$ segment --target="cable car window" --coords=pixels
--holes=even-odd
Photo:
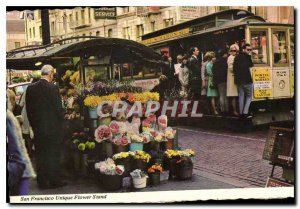
[[[85,81],[86,83],[90,81],[99,80],[107,80],[108,78],[108,67],[104,65],[99,65],[95,66],[85,66]]]
[[[272,35],[272,39],[273,53],[274,64],[287,64],[287,49],[286,32],[284,31],[273,31]]]
[[[137,79],[138,78],[143,78],[143,72],[142,65],[138,64],[139,63],[135,63],[132,65],[133,71],[133,78]]]
[[[122,79],[131,79],[131,72],[129,63],[124,63],[121,68],[121,71]]]
[[[291,50],[290,54],[291,62],[292,66],[294,66],[294,30],[290,30],[290,50]]]
[[[156,71],[157,71],[155,67],[153,67],[145,66],[144,69],[144,77],[148,78],[151,77],[155,77],[156,75]]]
[[[254,64],[268,64],[267,49],[267,31],[251,31],[251,38],[252,56],[252,60]]]

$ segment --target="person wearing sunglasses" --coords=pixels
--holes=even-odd
[[[242,118],[251,119],[252,117],[253,116],[249,114],[249,109],[251,102],[252,99],[253,83],[250,71],[250,68],[253,67],[253,63],[251,58],[251,54],[252,50],[250,44],[245,44],[243,47],[243,52],[236,56],[233,63],[233,69],[235,84],[237,84],[238,89],[239,103],[239,107],[240,117]]]
[[[227,74],[227,96],[231,102],[233,116],[239,116],[237,105],[237,98],[238,96],[237,85],[235,84],[233,70],[233,64],[234,60],[237,55],[237,48],[236,44],[232,44],[229,51],[230,55],[227,60],[228,69]]]

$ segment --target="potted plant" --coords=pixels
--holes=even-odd
[[[164,133],[160,131],[154,131],[154,130],[150,132],[152,136],[152,140],[150,142],[150,149],[152,150],[156,150],[156,151],[160,150],[160,143],[166,141],[165,136],[164,138]]]
[[[145,172],[140,170],[141,169],[137,169],[133,171],[130,174],[131,178],[132,176],[134,188],[141,189],[141,188],[145,188],[147,185],[147,180],[148,176]]]
[[[164,140],[163,145],[163,150],[166,151],[168,149],[172,149],[174,148],[173,141],[174,138],[176,134],[176,130],[174,130],[170,127],[168,127],[164,130],[163,134],[164,133],[165,142]]]
[[[120,189],[122,186],[122,175],[124,172],[124,166],[120,165],[116,165],[114,161],[110,158],[108,158],[108,159],[95,164],[95,169],[99,171],[100,177],[100,181],[105,190],[113,191],[116,190]]]
[[[193,168],[193,163],[190,157],[187,157],[185,156],[176,161],[177,173],[177,177],[182,180],[188,179],[192,178]]]
[[[154,164],[156,165],[152,165],[148,170],[149,171],[147,171],[150,177],[150,180],[152,185],[156,185],[160,184],[160,173],[163,172],[162,166],[159,164]]]
[[[148,167],[148,164],[151,158],[150,154],[147,153],[143,151],[142,151],[139,150],[134,152],[134,156],[133,157],[135,161],[137,169],[139,169],[143,171],[147,171]]]
[[[123,175],[125,176],[129,176],[129,174],[132,170],[132,161],[134,154],[135,153],[130,151],[128,152],[121,152],[117,154],[113,155],[113,160],[119,165],[124,165],[124,168],[125,170]]]

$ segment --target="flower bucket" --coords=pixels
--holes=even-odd
[[[173,145],[173,139],[168,139],[168,141],[166,143],[166,151],[168,149],[172,150],[174,146]]]
[[[109,125],[111,122],[112,118],[109,116],[110,117],[99,118],[101,117],[98,118],[97,123],[98,126],[103,125],[109,126]]]
[[[124,145],[126,146],[121,145],[117,145],[113,144],[113,153],[116,154],[122,152],[127,152],[129,149],[129,145]]]
[[[113,147],[111,142],[107,141],[103,141],[104,148],[105,150],[106,158],[110,157],[110,159],[113,155]]]
[[[101,182],[104,189],[108,191],[114,191],[118,190],[122,188],[122,176],[118,175],[109,175],[101,174]]]
[[[176,163],[178,159],[169,159],[169,173],[170,171],[169,175],[169,179],[175,179],[177,176],[177,165]]]
[[[140,171],[145,171],[146,172],[148,168],[148,163],[143,160],[139,159],[137,159],[136,162],[136,168],[142,170]]]
[[[134,188],[141,189],[141,188],[145,188],[146,186],[147,180],[147,176],[140,178],[133,178],[133,184]]]
[[[97,109],[98,108],[88,108],[89,116],[89,117],[94,119],[98,118]]]
[[[128,158],[124,158],[126,159],[119,159],[115,160],[117,166],[118,165],[122,165],[124,166],[124,170],[123,177],[130,176],[130,173],[133,169],[132,163],[130,159]]]
[[[160,181],[163,182],[167,181],[169,178],[169,170],[166,170],[161,173],[160,174]]]
[[[130,151],[132,151],[141,150],[142,152],[143,148],[143,143],[139,143],[133,142],[134,143],[130,143]]]
[[[159,151],[160,149],[160,143],[156,141],[152,141],[148,142],[150,143],[150,149],[155,151]]]
[[[190,179],[192,178],[193,170],[193,165],[189,166],[177,166],[177,177],[182,180]]]
[[[143,148],[143,149],[145,152],[149,152],[151,150],[150,146],[150,142],[148,143],[144,143]]]
[[[153,172],[155,173],[151,173],[150,176],[151,184],[154,185],[159,185],[160,183],[160,172]]]

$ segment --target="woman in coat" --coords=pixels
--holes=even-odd
[[[208,81],[207,96],[208,97],[210,98],[211,102],[212,113],[216,115],[218,115],[219,114],[217,110],[216,103],[216,98],[218,95],[217,87],[215,86],[214,85],[213,78],[213,74],[212,70],[214,61],[216,60],[214,52],[211,52],[209,57],[208,58],[208,62],[206,66],[207,73],[208,77]]]
[[[238,116],[239,116],[237,109],[237,99],[238,95],[237,86],[235,83],[234,78],[233,68],[233,64],[235,57],[237,54],[238,50],[236,46],[236,44],[234,44],[230,46],[230,55],[228,58],[227,62],[228,66],[227,81],[227,97],[229,97],[230,98],[232,107],[233,115]]]

